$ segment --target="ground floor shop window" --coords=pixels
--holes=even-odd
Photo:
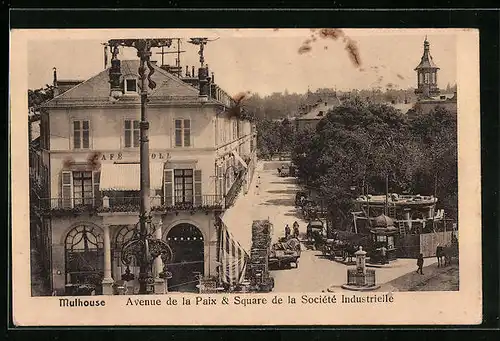
[[[65,258],[66,284],[67,294],[74,295],[88,295],[92,293],[101,294],[102,290],[101,284],[103,277],[104,260],[103,243],[101,231],[92,225],[81,225],[72,229],[65,238]]]

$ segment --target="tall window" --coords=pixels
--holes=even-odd
[[[174,194],[176,203],[193,203],[193,169],[175,169],[174,172]]]
[[[125,146],[126,148],[135,147],[139,147],[140,132],[139,125],[139,121],[137,120],[125,120]]]
[[[190,130],[191,128],[189,119],[176,119],[175,122],[175,146],[178,147],[189,147],[190,145]]]
[[[93,202],[93,193],[92,176],[92,172],[73,172],[73,194],[74,202],[75,206],[80,205],[91,205]]]
[[[89,121],[85,120],[79,120],[73,122],[73,130],[74,148],[77,149],[85,149],[89,148],[89,133],[90,135]]]

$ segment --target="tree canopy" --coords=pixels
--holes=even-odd
[[[447,209],[456,212],[456,195],[457,187],[456,166],[457,162],[456,123],[455,115],[439,107],[428,114],[410,119],[391,106],[362,101],[359,97],[345,101],[342,105],[331,110],[318,124],[315,130],[306,130],[297,134],[292,154],[293,162],[297,165],[300,176],[307,185],[317,190],[321,196],[325,198],[333,215],[347,216],[352,206],[352,199],[366,190],[370,193],[385,193],[386,176],[388,178],[389,192],[434,194],[437,179],[437,194],[440,201]]]

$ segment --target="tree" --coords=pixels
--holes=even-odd
[[[297,166],[301,177],[308,185],[314,187],[325,200],[333,217],[344,226],[352,208],[354,197],[360,194],[358,190],[352,192],[351,187],[360,188],[363,183],[369,183],[374,192],[385,192],[385,179],[387,174],[392,174],[393,178],[404,179],[392,186],[398,187],[407,185],[407,177],[400,174],[406,174],[409,166],[405,161],[404,155],[407,151],[409,142],[408,133],[408,124],[405,116],[395,109],[389,106],[370,103],[363,101],[358,97],[353,97],[329,112],[318,124],[314,132],[310,131],[298,134],[293,151],[293,159]],[[307,134],[312,134],[307,142]]]
[[[458,180],[457,167],[458,160],[457,137],[457,124],[456,115],[442,107],[438,106],[427,114],[414,117],[411,122],[412,135],[416,144],[420,146],[419,160],[416,164],[414,190],[429,193],[436,191],[436,195],[445,209],[453,216],[457,217],[458,203],[457,196]]]
[[[28,92],[28,106],[29,108],[38,106],[43,103],[53,98],[54,96],[54,90],[53,86],[47,85],[43,88],[41,88],[33,90],[29,89]]]

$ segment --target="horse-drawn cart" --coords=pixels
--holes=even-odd
[[[343,258],[345,254],[344,245],[337,240],[331,239],[327,239],[324,243],[322,247],[322,252],[324,257],[332,259],[339,257]]]
[[[270,266],[277,266],[278,269],[282,269],[284,267],[290,268],[292,263],[294,264],[296,269],[298,267],[298,263],[301,253],[301,249],[300,242],[297,238],[293,237],[289,237],[287,238],[282,238],[279,242],[272,245],[271,251],[269,257],[269,262]]]

